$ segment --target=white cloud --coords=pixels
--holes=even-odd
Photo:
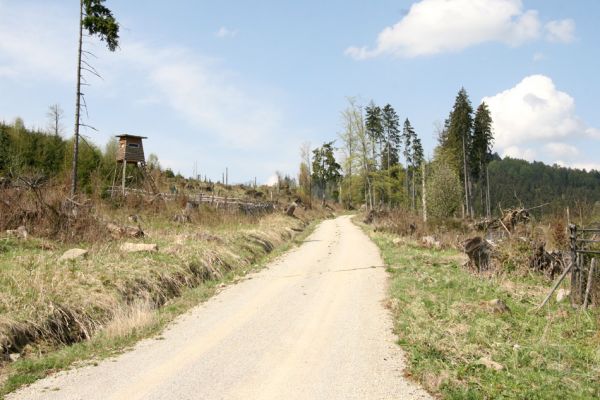
[[[590,127],[585,130],[585,132],[588,137],[596,139],[600,139],[600,129]]]
[[[596,159],[593,149],[597,145],[588,141],[600,138],[600,130],[589,126],[576,114],[575,101],[570,95],[557,89],[549,77],[541,75],[533,75],[525,78],[514,87],[482,100],[488,104],[492,116],[495,141],[495,150],[504,156],[529,160],[537,160],[554,163],[556,159],[569,161],[571,166],[591,165],[594,163],[586,163],[586,159],[592,160]],[[586,140],[586,148],[576,145]]]
[[[236,30],[231,30],[224,26],[223,26],[214,34],[219,38],[232,38],[236,36],[237,36],[238,31]]]
[[[584,136],[587,127],[575,113],[575,101],[571,96],[564,92],[557,90],[552,80],[548,77],[541,75],[533,75],[525,78],[514,87],[491,97],[487,97],[483,99],[490,107],[494,123],[496,145],[503,148],[534,140],[554,141],[569,137]]]
[[[509,157],[517,159],[521,159],[529,161],[533,161],[536,157],[536,153],[534,150],[526,148],[524,149],[517,146],[510,146],[505,148],[502,153],[502,157]]]
[[[559,21],[552,21],[548,22],[545,26],[546,32],[546,39],[551,42],[570,43],[575,39],[575,22],[571,19],[566,19]]]
[[[500,42],[514,47],[541,37],[542,25],[536,10],[524,10],[522,0],[422,0],[413,4],[407,14],[396,24],[383,30],[378,36],[376,46],[372,49],[365,47],[351,47],[346,50],[346,54],[356,59],[365,59],[386,54],[408,58],[448,52],[456,52],[472,46],[487,42]],[[570,20],[549,22],[546,26],[548,38],[564,41],[574,29],[574,22]]]
[[[577,162],[571,163],[567,163],[561,160],[558,160],[553,163],[560,166],[573,168],[585,170],[589,172],[594,170],[600,172],[600,163],[588,162],[590,163],[583,163]]]
[[[576,146],[565,143],[557,142],[551,142],[544,145],[543,149],[550,155],[554,157],[572,159],[580,154],[580,153]]]

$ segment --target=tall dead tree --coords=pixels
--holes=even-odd
[[[80,0],[79,30],[77,62],[76,97],[73,155],[71,179],[71,196],[74,197],[77,192],[77,179],[80,127],[85,125],[80,122],[82,100],[85,107],[85,99],[80,87],[86,83],[82,83],[82,73],[87,72],[100,77],[95,68],[85,59],[87,55],[93,54],[88,51],[83,50],[83,42],[84,30],[86,30],[89,36],[98,36],[101,41],[105,41],[108,49],[112,52],[115,51],[119,43],[119,26],[111,11],[103,5],[106,0]]]
[[[56,136],[57,136],[62,132],[63,128],[61,122],[64,113],[62,109],[59,104],[54,104],[49,107],[47,114],[48,119],[49,123],[48,126],[51,132]]]

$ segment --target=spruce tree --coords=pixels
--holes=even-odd
[[[412,142],[416,134],[407,117],[404,123],[402,134],[403,154],[405,159],[406,175],[406,192],[410,199],[410,186],[409,188],[411,166],[413,162],[413,151]]]
[[[424,162],[424,151],[422,146],[421,141],[413,130],[412,147],[412,163],[411,167],[412,171],[411,173],[412,177],[412,205],[413,211],[416,207],[416,177],[421,170],[422,163]],[[423,177],[420,178],[423,179]]]
[[[446,129],[440,140],[443,154],[457,174],[460,178],[464,188],[465,209],[466,214],[472,216],[470,174],[470,158],[472,146],[473,122],[473,109],[467,93],[465,89],[461,88],[456,97],[455,103],[446,124]]]
[[[399,163],[399,151],[401,140],[399,125],[399,118],[393,107],[389,103],[382,109],[382,117],[384,141],[385,142],[384,149],[382,156],[382,168],[388,170]]]
[[[377,147],[380,147],[379,151],[381,154],[381,143],[384,136],[384,132],[382,115],[382,111],[380,107],[375,105],[373,101],[365,108],[366,117],[365,115],[365,124],[366,132],[371,143],[373,165],[377,166]]]
[[[486,215],[489,217],[491,212],[489,197],[489,187],[487,167],[492,158],[491,153],[493,144],[492,117],[487,105],[484,101],[477,109],[474,120],[473,135],[471,154],[471,161],[472,175],[477,181],[482,200],[485,192],[485,202],[482,201],[482,206],[485,210]],[[485,181],[485,191],[483,183]]]

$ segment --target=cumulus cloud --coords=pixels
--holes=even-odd
[[[568,94],[557,89],[554,83],[549,77],[542,75],[533,75],[525,78],[514,87],[482,100],[488,104],[492,115],[496,150],[504,156],[529,160],[539,160],[553,163],[557,160],[569,160],[573,166],[587,157],[593,159],[593,155],[586,155],[586,148],[577,148],[576,143],[583,140],[600,139],[599,130],[589,126],[576,114],[575,100]]]
[[[448,52],[456,52],[472,46],[487,42],[501,42],[513,47],[540,38],[542,34],[542,26],[537,10],[524,10],[522,0],[422,0],[413,4],[407,14],[397,24],[386,28],[378,35],[375,47],[371,49],[367,47],[348,47],[346,54],[356,59],[365,59],[386,54],[408,58]],[[565,42],[573,34],[575,25],[572,20],[549,22],[546,26],[548,39]]]
[[[546,152],[553,157],[559,158],[563,158],[572,159],[579,155],[580,153],[576,146],[570,144],[559,142],[550,142],[543,147]]]
[[[575,38],[575,22],[571,19],[566,19],[559,21],[552,21],[548,22],[545,26],[546,32],[546,39],[551,42],[555,42],[568,43],[572,42]]]
[[[570,95],[557,89],[549,77],[542,75],[533,75],[525,78],[513,88],[483,99],[489,106],[494,120],[495,136],[497,146],[504,148],[533,140],[554,141],[568,137],[581,136],[585,134],[587,127],[575,113],[575,101]]]
[[[232,38],[236,36],[237,36],[238,31],[229,29],[227,27],[223,26],[214,34],[219,38]]]

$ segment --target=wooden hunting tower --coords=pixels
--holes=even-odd
[[[119,148],[117,154],[117,161],[129,164],[136,164],[140,163],[145,164],[145,159],[142,140],[148,138],[146,137],[124,134],[122,135],[118,135],[115,137],[119,138]]]
[[[146,137],[124,134],[115,136],[119,139],[119,145],[116,157],[117,166],[120,161],[122,163],[121,174],[121,189],[124,196],[126,192],[126,172],[128,164],[133,164],[139,167],[144,177],[145,182],[155,194],[157,192],[157,188],[150,174],[147,173],[142,141],[148,137]],[[112,193],[114,194],[114,184],[117,178],[119,168],[117,168],[113,180],[113,189]]]

